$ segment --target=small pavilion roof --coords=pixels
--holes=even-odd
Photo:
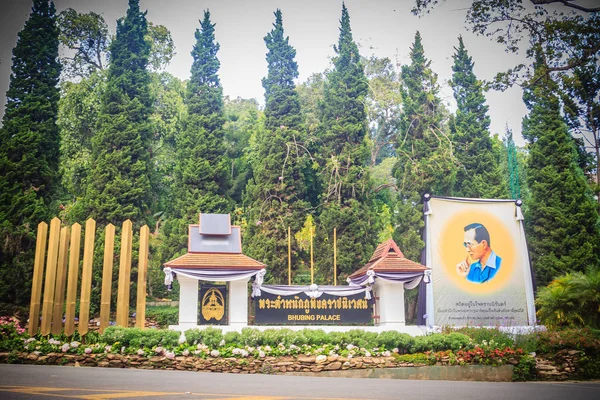
[[[246,270],[251,269],[259,270],[265,268],[264,264],[240,253],[235,254],[229,253],[188,253],[164,264],[166,267],[175,268],[206,269]]]
[[[355,278],[366,274],[368,270],[373,270],[377,272],[393,273],[394,272],[402,273],[413,272],[423,272],[429,269],[421,264],[407,259],[397,245],[391,238],[378,246],[367,264],[349,276],[351,278]]]

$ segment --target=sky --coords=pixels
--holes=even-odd
[[[284,32],[295,49],[299,72],[298,85],[314,73],[326,71],[334,54],[333,46],[338,41],[342,2],[338,0],[140,0],[140,8],[147,11],[147,19],[157,25],[164,25],[170,30],[175,46],[176,54],[166,70],[181,79],[189,79],[192,60],[190,53],[195,42],[194,33],[205,10],[210,9],[212,22],[216,24],[215,37],[220,46],[218,57],[221,63],[219,74],[225,95],[231,98],[255,98],[264,105],[264,91],[260,81],[267,73],[265,37],[275,20],[273,13],[278,8],[282,10]],[[346,0],[353,37],[363,56],[387,57],[399,64],[408,64],[410,49],[417,30],[421,33],[425,53],[439,79],[442,100],[453,112],[456,107],[448,82],[452,74],[453,54],[458,43],[458,36],[462,34],[466,49],[474,60],[474,72],[479,79],[491,79],[497,73],[524,61],[523,56],[505,52],[503,47],[484,37],[474,35],[465,28],[465,13],[471,2],[464,0],[447,1],[423,17],[414,16],[410,11],[414,4],[412,0]],[[9,85],[12,50],[16,44],[18,32],[22,29],[31,9],[32,0],[0,0],[0,116],[4,113],[6,91]],[[503,92],[489,91],[486,96],[491,122],[490,131],[503,137],[506,125],[514,132],[516,145],[525,145],[521,135],[521,121],[527,110],[523,103],[521,90],[516,87]],[[126,14],[128,0],[54,0],[57,12],[72,8],[81,13],[93,11],[103,16],[109,27],[110,33],[115,34],[116,20]]]

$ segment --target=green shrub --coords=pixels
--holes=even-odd
[[[223,335],[223,339],[227,345],[232,345],[236,347],[237,347],[242,344],[241,335],[240,333],[233,331],[229,332],[228,332]]]
[[[215,349],[219,347],[224,339],[223,334],[221,329],[210,327],[202,329],[192,329],[185,331],[185,336],[188,344],[193,345],[202,343],[211,348]]]
[[[0,317],[0,351],[9,351],[15,349],[21,349],[23,345],[23,339],[28,338],[24,328],[20,327],[18,323],[14,318],[10,317]]]
[[[537,351],[538,345],[538,332],[532,332],[530,333],[524,333],[515,335],[514,344],[514,348],[519,348],[523,349],[527,353],[529,353]]]
[[[579,272],[574,272],[556,278],[547,286],[540,289],[536,299],[537,315],[542,324],[550,328],[565,328],[588,327],[600,329],[600,295],[600,268],[594,268],[585,273]]]
[[[534,380],[536,376],[536,362],[534,357],[528,354],[522,356],[519,361],[517,365],[514,366],[513,373],[512,381],[525,381]]]
[[[600,354],[600,330],[588,328],[570,329],[551,331],[537,332],[537,351],[543,354],[553,354],[562,349],[582,350],[587,354]]]
[[[128,328],[112,326],[107,328],[99,338],[99,342],[103,342],[112,345],[118,342],[121,346],[138,348],[145,347],[166,346],[177,346],[180,334],[179,332],[170,330],[147,329],[133,328]]]
[[[409,347],[413,343],[413,338],[409,335],[405,333],[401,333],[396,331],[384,331],[379,334],[376,339],[375,343],[377,347],[383,347],[386,349],[391,350],[395,348],[399,348],[399,352],[405,352],[401,350],[403,350]]]
[[[600,358],[597,353],[594,355],[590,355],[586,354],[581,357],[579,361],[578,366],[579,367],[577,372],[578,378],[585,379],[600,379]]]
[[[500,347],[510,347],[514,346],[514,341],[511,334],[500,331],[498,328],[490,328],[468,327],[463,327],[453,330],[456,332],[466,335],[472,339],[475,343],[480,344],[484,342],[489,342],[493,341],[495,343]]]
[[[468,336],[458,332],[454,332],[449,334],[436,333],[431,335],[415,337],[413,343],[408,348],[408,353],[417,353],[429,351],[459,350],[472,347],[472,341]]]
[[[415,354],[395,354],[394,356],[398,362],[406,363],[421,364],[427,365],[432,363],[431,362],[430,358],[427,354],[423,353],[419,353]]]
[[[315,330],[307,329],[303,329],[301,332],[307,340],[307,344],[314,345],[320,345],[329,343],[328,335],[323,330],[319,329],[313,329]]]
[[[146,309],[146,318],[150,318],[156,320],[157,324],[162,328],[166,328],[170,325],[177,325],[179,318],[179,311],[178,307],[164,306],[148,306]]]
[[[241,344],[248,346],[256,347],[260,345],[261,341],[261,331],[257,329],[253,328],[243,328],[241,332]]]

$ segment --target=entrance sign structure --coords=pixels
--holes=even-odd
[[[230,214],[200,214],[199,225],[189,225],[188,248],[188,253],[164,264],[164,270],[168,281],[172,273],[176,274],[180,285],[179,318],[179,324],[171,328],[183,330],[197,327],[199,311],[198,306],[198,280],[213,282],[229,282],[228,308],[229,312],[229,326],[240,329],[247,326],[248,316],[248,283],[251,277],[256,276],[260,282],[265,273],[265,264],[259,262],[242,254],[240,226],[230,226]]]
[[[420,292],[419,304],[428,306],[426,310],[421,309],[418,316],[427,320],[426,325],[430,327],[448,325],[500,326],[509,329],[535,325],[535,316],[533,280],[526,241],[520,200],[504,200],[437,197],[426,195],[424,199],[426,258],[425,264],[431,268],[432,283]]]
[[[199,280],[213,282],[229,282],[228,302],[229,316],[228,325],[218,325],[223,331],[240,330],[248,325],[248,283],[251,277],[255,277],[252,287],[252,296],[257,304],[280,304],[293,318],[295,324],[280,326],[291,329],[315,328],[330,331],[345,331],[358,328],[375,332],[393,329],[415,335],[426,333],[424,327],[406,326],[404,311],[404,289],[412,289],[424,281],[428,268],[405,258],[393,239],[380,244],[367,264],[348,277],[349,285],[337,286],[315,284],[303,286],[279,285],[262,285],[266,272],[264,264],[242,254],[240,226],[230,226],[230,216],[226,214],[200,214],[199,225],[189,225],[188,253],[164,264],[167,284],[175,272],[180,285],[179,323],[169,327],[181,331],[198,327],[199,306],[198,297]],[[370,313],[373,304],[371,291],[376,292],[379,321],[370,326],[344,325],[336,324],[332,319],[337,317],[342,324],[343,310],[362,309],[366,304]],[[329,325],[316,325],[307,317],[305,326],[297,323],[302,315],[312,315],[326,322],[334,322]],[[254,328],[262,329],[279,327],[271,325],[253,325]],[[299,306],[300,300],[304,306]]]

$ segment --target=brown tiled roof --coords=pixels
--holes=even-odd
[[[254,269],[259,270],[265,268],[265,264],[259,262],[249,257],[242,254],[222,253],[188,253],[164,264],[164,265],[171,268],[215,269],[228,269],[232,270],[247,269]]]
[[[367,264],[349,276],[353,278],[364,275],[369,270],[373,270],[377,272],[422,272],[428,269],[428,268],[416,262],[406,259],[404,255],[393,240],[391,239],[378,246],[373,255]]]

